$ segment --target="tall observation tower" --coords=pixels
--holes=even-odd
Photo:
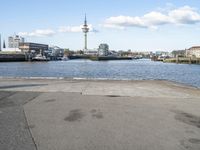
[[[87,33],[89,32],[89,28],[87,24],[87,19],[85,14],[85,19],[84,24],[82,30],[84,34],[85,40],[84,51],[88,50],[87,49]]]

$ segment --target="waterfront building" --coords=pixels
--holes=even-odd
[[[49,51],[45,51],[47,55],[47,56],[52,57],[50,58],[54,60],[61,59],[64,55],[64,49],[57,46],[50,46],[48,50]]]
[[[25,39],[24,38],[19,36],[20,35],[14,35],[16,36],[12,36],[8,37],[8,48],[19,48],[19,43],[24,43]]]
[[[115,56],[119,56],[119,53],[114,50],[111,50],[109,51],[110,55]]]
[[[98,54],[101,56],[108,56],[109,54],[109,45],[104,43],[102,44],[100,44],[98,50]]]
[[[41,53],[45,53],[43,52],[48,50],[48,45],[44,44],[35,43],[23,42],[24,43],[19,43],[19,49],[23,52],[34,53],[38,54]]]
[[[85,55],[96,56],[98,55],[98,50],[94,50],[96,49],[92,50],[88,50],[84,52]]]
[[[84,24],[82,30],[84,34],[84,52],[87,51],[88,47],[87,49],[87,34],[89,31],[89,27],[88,27],[86,15],[85,14],[85,19]]]
[[[193,57],[200,58],[200,46],[194,46],[186,50],[186,56],[189,57]]]
[[[170,53],[165,51],[156,51],[155,54],[155,56],[162,58],[166,58],[170,57]]]
[[[179,57],[185,57],[186,55],[186,50],[175,50],[171,52],[171,56],[174,58]]]

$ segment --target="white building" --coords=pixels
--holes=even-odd
[[[102,56],[108,56],[109,54],[109,45],[107,44],[100,44],[99,47],[98,52],[99,50],[99,55]]]
[[[200,46],[194,46],[186,50],[186,56],[189,57],[193,57],[200,58]]]
[[[19,43],[24,43],[25,39],[24,38],[17,35],[13,36],[8,37],[8,48],[19,48]]]
[[[3,48],[2,51],[7,52],[20,52],[22,51],[18,48]]]
[[[98,50],[94,49],[95,50],[87,50],[83,53],[86,55],[97,56],[98,54]]]
[[[48,52],[51,56],[56,57],[63,57],[64,55],[64,49],[57,46],[50,46]]]

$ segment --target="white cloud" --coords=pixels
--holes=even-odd
[[[33,32],[21,32],[17,33],[21,36],[30,37],[42,37],[51,36],[57,33],[53,30],[49,29],[36,29],[38,30],[34,30]]]
[[[64,33],[69,32],[82,32],[82,26],[61,26],[60,28],[59,26],[58,32]]]
[[[159,12],[154,11],[156,12],[151,12],[147,14],[146,14],[141,18],[140,18],[143,23],[145,27],[157,26],[158,25],[168,24],[170,21],[170,17]]]
[[[200,23],[200,14],[197,10],[193,8],[188,6],[183,6],[185,7],[182,7],[174,9],[168,9],[168,11],[167,12],[153,11],[146,14],[140,17],[136,16],[135,17],[127,16],[118,16],[107,18],[102,26],[108,28],[112,28],[123,29],[126,27],[135,27],[148,28],[155,29],[159,26],[168,24],[183,25]]]
[[[117,29],[124,30],[125,28],[126,27],[116,25],[114,24],[100,24],[100,27],[108,28]]]
[[[82,28],[83,26],[81,25],[79,26],[63,26],[59,27],[57,31],[55,31],[51,29],[38,29],[31,32],[19,32],[18,35],[26,37],[43,37],[52,36],[58,33],[58,32],[61,33],[73,32],[72,33],[82,32]],[[90,30],[90,32],[94,32],[93,33],[99,32],[99,31],[93,28],[91,24],[89,25],[88,26]]]
[[[62,33],[73,32],[73,33],[82,32],[83,25],[79,25],[81,26],[63,26],[59,27],[58,32]],[[90,32],[98,32],[98,30],[94,29],[92,25],[90,24],[88,25],[89,31]]]
[[[188,6],[183,6],[185,7],[181,7],[181,8],[170,11],[168,15],[169,15],[169,16],[173,21],[174,23],[181,24],[192,24],[199,23],[200,21],[200,14],[195,9]]]

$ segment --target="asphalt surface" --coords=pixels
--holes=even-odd
[[[84,150],[161,150],[200,150],[200,89],[176,83],[165,81],[104,81],[80,80],[20,79],[0,79],[0,135],[0,149],[5,150],[75,150],[79,149]]]
[[[33,99],[39,95],[39,93],[35,92],[10,92],[0,91],[0,149],[3,150],[36,150],[36,147],[29,129],[25,115],[23,105],[29,101]]]

